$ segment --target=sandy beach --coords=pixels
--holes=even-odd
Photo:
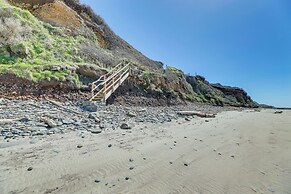
[[[184,118],[161,124],[155,124],[139,123],[129,130],[118,129],[105,131],[98,135],[89,133],[82,137],[75,132],[47,136],[35,142],[28,138],[1,144],[0,155],[0,194],[17,193],[69,193],[159,193],[230,194],[267,193],[291,194],[291,111],[285,111],[281,114],[274,114],[274,110],[244,110],[242,111],[229,111],[220,113],[214,118],[202,118],[196,117],[187,122]]]

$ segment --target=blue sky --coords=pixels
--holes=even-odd
[[[282,107],[291,107],[291,0],[285,0],[159,0],[82,0],[80,1],[91,6],[106,22],[113,30],[117,34],[150,58],[163,62],[167,65],[174,66],[181,69],[186,73],[203,75],[211,82],[240,87],[244,88],[255,101]]]

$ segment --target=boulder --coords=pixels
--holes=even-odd
[[[84,101],[82,104],[83,111],[84,110],[90,112],[96,112],[98,108],[97,104],[95,102],[89,101]]]

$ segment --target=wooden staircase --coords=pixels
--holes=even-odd
[[[130,73],[130,63],[128,62],[121,62],[121,63],[116,66],[116,67],[106,74],[101,76],[98,80],[92,83],[92,91],[91,89],[92,96],[90,100],[91,101],[97,101],[101,102],[106,103],[106,101],[119,86],[129,77]]]

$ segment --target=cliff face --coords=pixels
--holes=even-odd
[[[88,84],[93,81],[116,65],[123,59],[133,62],[138,70],[115,94],[110,100],[110,102],[124,100],[123,96],[140,97],[150,98],[163,104],[170,104],[181,103],[187,100],[222,105],[227,104],[237,106],[255,106],[253,102],[243,90],[209,83],[202,76],[187,76],[181,71],[171,67],[164,69],[162,63],[149,59],[114,33],[100,16],[96,15],[89,6],[80,4],[78,0],[12,0],[6,1],[0,0],[0,81],[2,85],[0,89],[3,93],[10,93],[16,91],[19,95],[28,93],[36,96],[41,88],[43,93],[49,89],[76,90],[88,91]],[[12,81],[11,78],[27,81]]]

